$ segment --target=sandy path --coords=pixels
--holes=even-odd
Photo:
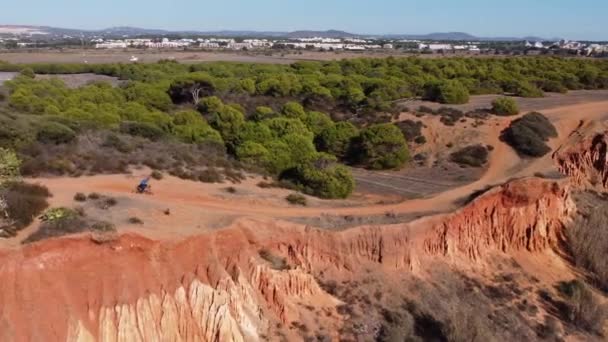
[[[261,217],[277,217],[277,218],[327,215],[372,215],[383,214],[387,212],[404,213],[453,210],[458,206],[455,202],[484,187],[500,183],[514,177],[529,176],[538,171],[542,171],[552,167],[550,155],[522,164],[522,161],[511,148],[499,140],[500,132],[509,125],[510,117],[497,125],[486,125],[486,143],[496,147],[491,156],[488,169],[481,179],[470,184],[447,191],[431,198],[411,200],[395,204],[384,204],[355,207],[317,207],[305,208],[261,202],[257,203],[236,198],[220,198],[209,193],[209,185],[185,181],[170,177],[154,184],[154,196],[143,196],[134,194],[132,190],[137,181],[133,176],[121,175],[109,175],[74,178],[49,178],[35,180],[47,186],[55,196],[52,205],[67,205],[75,192],[98,192],[114,196],[119,196],[152,203],[159,207],[177,205],[194,210],[206,210],[216,214]],[[559,137],[549,143],[555,148],[578,126],[580,120],[593,120],[605,118],[608,114],[608,101],[555,108],[544,112],[555,124],[560,133]],[[258,191],[277,191],[270,188]]]

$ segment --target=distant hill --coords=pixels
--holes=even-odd
[[[368,37],[394,39],[429,40],[446,41],[513,41],[518,40],[543,41],[549,40],[539,37],[479,37],[463,32],[441,32],[426,34],[396,34],[378,35],[358,34],[337,30],[316,31],[312,30],[303,30],[290,32],[272,31],[237,30],[203,31],[194,30],[176,31],[157,29],[149,29],[125,26],[121,27],[113,27],[100,30],[85,30],[40,26],[14,25],[0,25],[0,35],[19,35],[55,37],[69,36],[100,37],[125,37],[148,36],[190,35],[228,37],[262,37],[275,38],[279,37],[290,38],[308,38],[313,37],[338,38]]]

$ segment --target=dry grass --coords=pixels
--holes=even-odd
[[[44,211],[48,206],[47,198],[51,196],[47,188],[39,185],[18,182],[9,184],[0,191],[0,196],[6,204],[6,213],[9,215],[7,219],[1,218],[0,223],[0,236],[10,237],[15,236],[17,232],[33,222],[34,218]]]
[[[576,265],[585,269],[590,272],[590,277],[589,281],[603,290],[608,292],[608,200],[604,197],[589,193],[575,195],[575,197],[580,214],[566,231],[567,246]]]

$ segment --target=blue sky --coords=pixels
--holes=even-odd
[[[608,15],[608,0],[367,0],[152,0],[7,0],[11,4],[5,4],[0,12],[0,24],[11,24],[45,25],[72,28],[99,29],[114,26],[133,26],[149,28],[206,30],[260,30],[287,31],[303,29],[323,30],[336,29],[359,33],[420,33],[460,31],[482,36],[517,36],[532,35],[578,39],[608,40],[608,27],[605,22]]]

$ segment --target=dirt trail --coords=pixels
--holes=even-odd
[[[508,146],[499,140],[500,132],[507,126],[512,118],[506,118],[498,125],[488,125],[485,129],[486,143],[495,147],[490,159],[488,169],[481,179],[470,184],[444,192],[432,198],[416,199],[394,204],[370,205],[354,207],[320,207],[300,208],[278,203],[256,203],[238,198],[220,198],[209,193],[209,186],[201,183],[189,182],[170,177],[154,183],[154,196],[142,196],[132,193],[137,180],[134,176],[122,175],[109,175],[74,178],[47,178],[34,180],[47,186],[55,196],[52,200],[52,205],[66,205],[71,203],[71,199],[76,191],[98,192],[114,196],[122,197],[160,207],[180,206],[185,211],[207,211],[215,214],[257,217],[312,217],[324,214],[331,215],[377,215],[389,212],[405,213],[454,210],[457,206],[456,202],[477,190],[503,182],[514,177],[530,176],[535,172],[547,171],[553,167],[549,155],[533,161],[524,161]],[[573,105],[544,111],[559,131],[559,137],[550,142],[553,148],[558,147],[572,130],[576,128],[581,120],[593,120],[602,119],[608,115],[608,101]]]

